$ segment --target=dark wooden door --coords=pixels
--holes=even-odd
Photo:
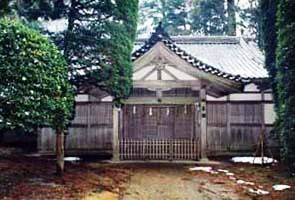
[[[123,138],[144,139],[144,138],[157,139],[173,139],[175,131],[175,106],[168,106],[170,105],[165,106],[145,105],[125,105],[124,109],[123,124],[124,122],[123,133]]]
[[[195,119],[195,106],[193,105],[181,105],[176,107],[175,122],[175,133],[174,138],[179,139],[190,139],[195,138],[199,128],[197,121]]]
[[[126,138],[141,139],[145,138],[156,139],[189,139],[194,138],[195,132],[196,131],[194,125],[195,122],[194,117],[195,109],[193,105],[126,105],[124,108],[124,114],[123,118],[124,120],[123,137]]]
[[[194,126],[195,122],[195,110],[194,105],[126,105],[123,110],[123,124],[124,124],[122,137],[120,139],[120,159],[131,160],[137,159],[142,160],[195,160],[198,156],[198,139],[195,137],[198,127]]]
[[[175,130],[174,128],[175,116],[175,107],[171,106],[143,106],[142,132],[142,136],[143,138],[164,139],[173,139],[174,134]]]
[[[166,107],[161,107],[155,108],[157,111],[157,126],[158,138],[165,139],[173,139],[175,134],[175,107],[168,106]]]

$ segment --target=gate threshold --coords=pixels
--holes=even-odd
[[[120,160],[118,161],[114,160],[110,160],[109,163],[120,164],[141,164],[156,163],[163,164],[161,163],[167,164],[171,163],[172,164],[189,164],[206,165],[221,165],[222,163],[218,161],[208,160],[205,161],[201,160],[197,161],[189,160],[171,160],[173,161],[165,160]]]

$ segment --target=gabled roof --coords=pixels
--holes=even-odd
[[[150,50],[157,42],[163,42],[165,46],[175,53],[178,56],[198,69],[216,76],[235,81],[245,83],[249,82],[253,79],[258,78],[266,78],[268,77],[266,69],[263,66],[264,59],[262,53],[252,41],[241,37],[223,36],[189,37],[183,36],[171,37],[165,32],[160,24],[148,40],[142,39],[137,40],[135,44],[134,51],[132,55],[132,60],[134,61]]]

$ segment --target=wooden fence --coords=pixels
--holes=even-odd
[[[197,160],[199,157],[199,144],[198,140],[178,139],[120,139],[120,159],[123,160]]]
[[[123,109],[131,108],[127,113],[128,123],[125,122],[126,128],[120,134],[120,158],[123,160],[135,159],[140,160],[194,160],[198,158],[199,152],[198,142],[190,138],[200,138],[200,132],[197,126],[200,120],[192,118],[194,111],[194,107],[187,106],[187,112],[184,112],[184,105],[169,109],[169,116],[167,114],[167,109],[160,109],[158,116],[163,116],[163,120],[154,120],[161,125],[157,125],[155,129],[159,132],[155,138],[144,133],[149,131],[144,127],[137,127],[134,123],[140,123],[139,119],[145,119],[140,106],[136,106],[136,114],[132,114],[134,109],[132,105]],[[259,135],[263,129],[265,129],[268,143],[273,146],[277,144],[271,139],[269,134],[272,129],[272,124],[264,124],[264,111],[262,102],[207,102],[207,155],[213,155],[228,154],[242,152],[253,152]],[[87,153],[92,152],[112,152],[113,120],[112,103],[85,102],[76,104],[76,115],[69,129],[69,133],[66,138],[66,148],[67,152]],[[55,149],[55,135],[52,129],[44,127],[39,134],[38,139],[38,147],[39,151],[45,153],[49,152],[52,153]],[[164,138],[160,136],[167,136],[172,124],[174,127],[175,134],[171,137]],[[174,114],[176,119],[173,123],[168,123],[168,118]],[[134,137],[139,132],[148,137]],[[152,117],[155,117],[156,108],[154,108]],[[131,115],[139,118],[134,118],[130,118]],[[131,134],[130,129],[135,133]],[[181,113],[187,113],[182,115]]]
[[[65,147],[67,152],[79,153],[102,152],[100,151],[107,152],[112,150],[112,133],[113,129],[112,108],[112,104],[110,103],[86,102],[88,103],[76,103],[76,114],[74,119],[72,122],[66,137]],[[54,152],[55,148],[55,135],[54,131],[50,128],[44,127],[39,134],[38,141],[38,148],[40,152],[47,153]]]
[[[257,144],[259,135],[261,134],[262,130],[265,130],[267,139],[267,141],[270,145],[274,145],[274,142],[270,136],[270,132],[272,129],[272,124],[264,124],[264,104],[260,102],[207,102],[207,146],[208,154],[211,155],[226,154],[234,152],[237,153],[243,151],[250,152],[254,152],[255,146]]]

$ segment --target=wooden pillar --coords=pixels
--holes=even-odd
[[[43,147],[42,146],[42,130],[39,126],[37,129],[37,149],[38,153],[42,152],[43,148],[42,150]],[[0,144],[2,140],[1,139],[1,132],[0,135]]]
[[[91,102],[88,102],[87,105],[87,129],[86,136],[84,135],[85,140],[87,141],[91,134],[90,132],[91,128]]]
[[[201,117],[200,115],[201,119],[201,160],[207,160],[207,123],[206,100],[206,89],[204,88],[200,90],[201,108],[201,113],[200,111]]]
[[[200,159],[200,148],[201,150],[200,145],[201,144],[200,141],[201,136],[200,133],[200,105],[199,103],[200,99],[196,100],[198,101],[194,106],[194,118],[193,127],[194,133],[193,131],[192,139],[195,139],[196,143],[197,141],[196,145],[197,149],[196,148],[197,153],[195,158],[198,159]]]
[[[261,112],[262,110],[261,115],[261,120],[262,130],[266,129],[265,128],[265,106],[264,108],[265,104],[265,95],[264,91],[261,91]]]
[[[232,143],[231,138],[231,108],[230,95],[227,96],[226,109],[226,124],[227,122],[226,126],[227,140],[228,144],[227,144],[230,149],[231,145],[231,141]]]
[[[115,107],[113,107],[113,155],[112,160],[115,161],[119,161],[119,111],[120,113],[119,108]]]

